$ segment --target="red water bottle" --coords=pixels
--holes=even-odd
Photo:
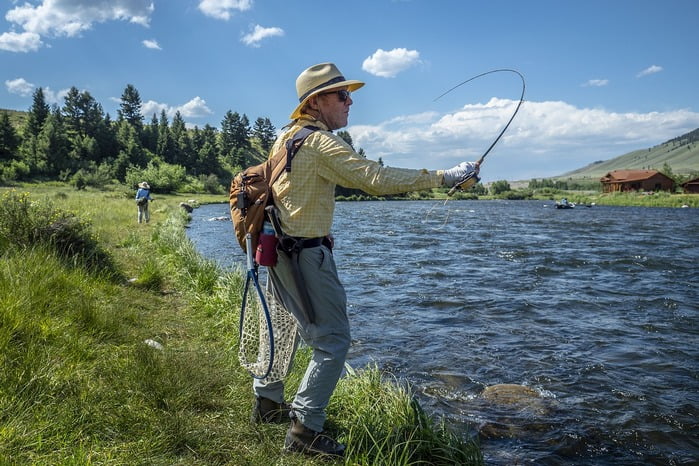
[[[255,260],[259,265],[266,266],[275,266],[277,262],[277,246],[278,240],[276,237],[273,227],[269,221],[264,221],[263,228],[259,236],[257,250],[256,248]]]

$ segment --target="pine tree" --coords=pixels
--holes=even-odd
[[[139,92],[132,84],[128,84],[122,94],[121,99],[120,108],[118,111],[118,121],[125,120],[134,127],[139,135],[141,134],[143,127],[143,116],[141,112],[142,104]]]
[[[172,158],[171,156],[172,163],[187,167],[191,165],[196,158],[193,154],[190,137],[187,131],[185,123],[180,112],[178,110],[175,114],[171,127],[171,131],[172,139],[174,143],[173,147],[174,151]]]
[[[44,123],[50,112],[50,106],[46,103],[44,94],[42,88],[37,88],[33,94],[33,103],[30,109],[26,126],[25,134],[36,136],[40,133]]]
[[[226,162],[232,165],[238,165],[234,159],[236,148],[234,133],[235,135],[235,120],[232,112],[230,110],[226,112],[221,123],[221,130],[219,139],[221,155]]]
[[[170,130],[167,116],[165,110],[162,109],[158,126],[158,135],[156,153],[162,160],[168,163],[172,163],[172,158],[174,150],[174,145]]]
[[[112,160],[116,157],[119,151],[119,148],[116,135],[117,128],[115,123],[111,119],[110,115],[107,113],[101,123],[96,136],[95,137],[98,143],[98,154],[96,154],[95,161],[101,163]]]
[[[244,113],[240,118],[240,122],[236,129],[236,137],[239,148],[249,149],[251,147],[250,142],[250,137],[251,133],[249,119]]]
[[[224,155],[229,155],[233,153],[238,149],[250,149],[250,135],[249,120],[245,114],[241,115],[236,112],[232,112],[229,110],[225,115],[221,124],[222,146]]]
[[[147,152],[143,148],[141,144],[135,128],[125,120],[123,120],[117,123],[118,128],[117,137],[120,149],[115,165],[114,170],[116,176],[121,181],[125,180],[127,168],[130,166],[145,167],[148,162]]]
[[[65,118],[64,122],[67,130],[73,136],[78,135],[82,137],[88,136],[96,138],[104,122],[104,113],[101,106],[88,91],[79,92],[77,88],[72,87],[64,99],[64,104],[62,111]]]
[[[159,124],[158,119],[155,113],[152,116],[151,122],[144,127],[142,138],[144,148],[148,150],[154,154],[157,152],[158,134],[158,128]]]
[[[0,119],[0,162],[9,161],[15,159],[17,156],[17,150],[19,146],[19,138],[15,130],[10,121],[8,112],[2,112]]]
[[[216,129],[207,123],[203,129],[199,131],[197,144],[195,148],[197,155],[197,161],[195,171],[196,174],[205,175],[212,174],[219,175],[223,174],[223,170],[220,164],[218,156],[216,140],[217,136]]]
[[[71,172],[75,167],[75,160],[70,157],[70,142],[67,136],[66,126],[63,117],[57,109],[48,116],[36,141],[36,162],[35,169],[40,173],[46,174],[50,176],[56,176]]]
[[[275,128],[272,124],[269,118],[265,118],[259,117],[256,121],[252,131],[252,136],[258,140],[261,148],[265,153],[268,153],[273,145],[274,141],[276,137]]]

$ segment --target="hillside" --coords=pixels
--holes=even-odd
[[[25,126],[28,116],[28,112],[0,108],[0,113],[8,113],[9,118],[11,123],[16,130],[19,131]]]
[[[598,178],[613,170],[624,169],[653,169],[660,170],[667,164],[674,174],[687,175],[694,173],[699,173],[699,128],[688,133],[647,149],[633,151],[609,160],[595,162],[579,169],[568,172],[553,178],[564,179],[581,179]]]

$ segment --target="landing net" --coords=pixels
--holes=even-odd
[[[298,336],[296,320],[284,307],[271,291],[270,283],[268,278],[264,291],[264,297],[270,316],[274,349],[272,363],[268,373],[262,380],[268,383],[281,380],[287,376],[290,368]],[[260,298],[256,298],[257,293],[250,293],[245,306],[255,306],[255,313],[249,308],[242,323],[242,329],[240,337],[239,358],[241,365],[255,375],[263,376],[268,369],[271,349],[270,344],[271,340],[267,321]]]

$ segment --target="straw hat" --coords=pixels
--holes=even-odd
[[[139,183],[139,188],[148,189],[150,189],[150,187],[148,183],[144,181],[144,182]]]
[[[350,92],[354,91],[362,87],[366,83],[355,80],[347,80],[333,63],[322,63],[310,67],[301,73],[296,80],[296,88],[299,101],[299,104],[291,114],[290,119],[295,120],[301,116],[301,110],[311,97],[320,93],[342,88],[347,86]]]

